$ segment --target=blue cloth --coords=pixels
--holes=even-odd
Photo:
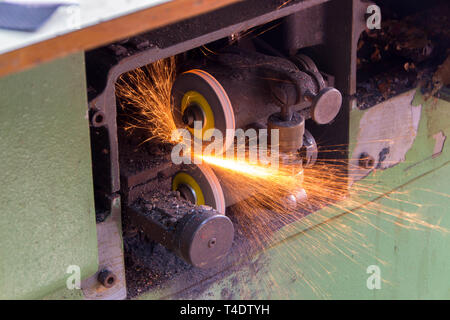
[[[66,5],[66,3],[38,4],[9,3],[0,1],[0,28],[24,31],[34,31],[41,27],[61,5]]]

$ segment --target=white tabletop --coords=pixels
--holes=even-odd
[[[134,12],[164,3],[172,1],[173,0],[68,0],[67,2],[78,5],[66,6],[60,7],[45,23],[41,28],[34,32],[28,32],[0,29],[0,54],[28,46],[75,30],[84,28]],[[66,2],[65,0],[7,0],[10,2],[18,1],[32,3]]]

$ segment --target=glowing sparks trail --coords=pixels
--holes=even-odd
[[[242,160],[229,159],[218,156],[204,155],[198,155],[194,154],[193,156],[198,158],[207,163],[211,165],[219,167],[223,169],[230,170],[238,174],[248,175],[253,177],[260,178],[272,178],[280,174],[279,170],[274,169],[270,167],[266,167],[259,165],[252,164],[246,161]]]
[[[177,143],[172,140],[172,134],[177,128],[174,120],[173,111],[171,100],[171,91],[173,83],[175,79],[175,58],[170,58],[161,60],[142,68],[131,71],[123,75],[118,79],[116,87],[116,93],[124,109],[127,105],[134,108],[127,108],[127,115],[130,119],[125,128],[126,131],[131,131],[137,129],[142,129],[148,132],[148,136],[144,142],[154,139],[164,143]]]

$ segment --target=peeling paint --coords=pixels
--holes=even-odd
[[[435,145],[433,151],[432,157],[434,158],[440,155],[442,152],[446,138],[446,137],[443,132],[444,131],[440,131],[434,135],[433,136],[434,140],[435,138]]]
[[[350,163],[350,168],[355,179],[359,179],[365,176],[374,168],[379,169],[387,169],[401,162],[405,161],[406,154],[412,146],[417,134],[422,110],[422,105],[414,106],[412,104],[416,90],[414,89],[383,102],[367,110],[362,117],[360,121],[356,145],[354,149]],[[362,153],[366,153],[375,159],[375,163],[373,167],[368,169],[360,168],[358,164],[359,158]]]

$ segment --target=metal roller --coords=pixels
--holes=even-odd
[[[143,231],[147,238],[162,245],[193,266],[200,268],[209,268],[214,266],[222,260],[228,253],[232,245],[234,237],[234,226],[230,219],[224,215],[225,211],[225,199],[220,183],[212,170],[204,165],[190,165],[184,167],[172,177],[172,189],[180,193],[172,192],[156,191],[149,194],[145,194],[137,201],[128,207],[128,216],[131,222]]]
[[[182,169],[175,174],[172,179],[172,190],[180,192],[180,195],[185,199],[196,205],[206,205],[211,207],[220,213],[225,214],[226,207],[233,205],[253,195],[249,192],[244,191],[238,194],[229,190],[219,182],[221,180],[220,173],[212,170],[208,165],[190,165]]]
[[[145,204],[136,204],[128,208],[128,213],[134,224],[138,226],[146,235],[150,239],[161,244],[172,251],[189,264],[199,268],[209,268],[214,266],[218,263],[226,256],[230,249],[234,238],[234,229],[233,224],[229,218],[222,214],[210,208],[197,207],[187,205],[178,199],[178,207],[176,212],[166,208],[162,205],[152,205],[151,209],[146,208]]]
[[[214,214],[207,212],[196,214],[187,214],[179,221],[174,239],[174,251],[187,262],[199,268],[208,268],[214,266],[225,257],[231,247],[234,237],[234,228],[232,223],[229,218],[221,214]]]
[[[204,134],[210,129],[217,129],[224,133],[228,129],[233,130],[236,128],[234,112],[229,98],[227,93],[219,82],[210,74],[203,70],[195,69],[183,73],[177,77],[172,88],[172,95],[175,108],[174,116],[178,127],[187,127],[196,139],[201,140],[207,140],[211,138],[210,134]],[[198,121],[202,122],[201,136],[194,131],[194,121]],[[224,139],[225,148],[234,141]]]
[[[224,193],[217,177],[212,169],[205,165],[190,165],[182,169],[175,174],[172,179],[172,190],[179,191],[181,196],[192,203],[198,205],[207,205],[213,208],[222,214],[225,214],[226,205]]]

